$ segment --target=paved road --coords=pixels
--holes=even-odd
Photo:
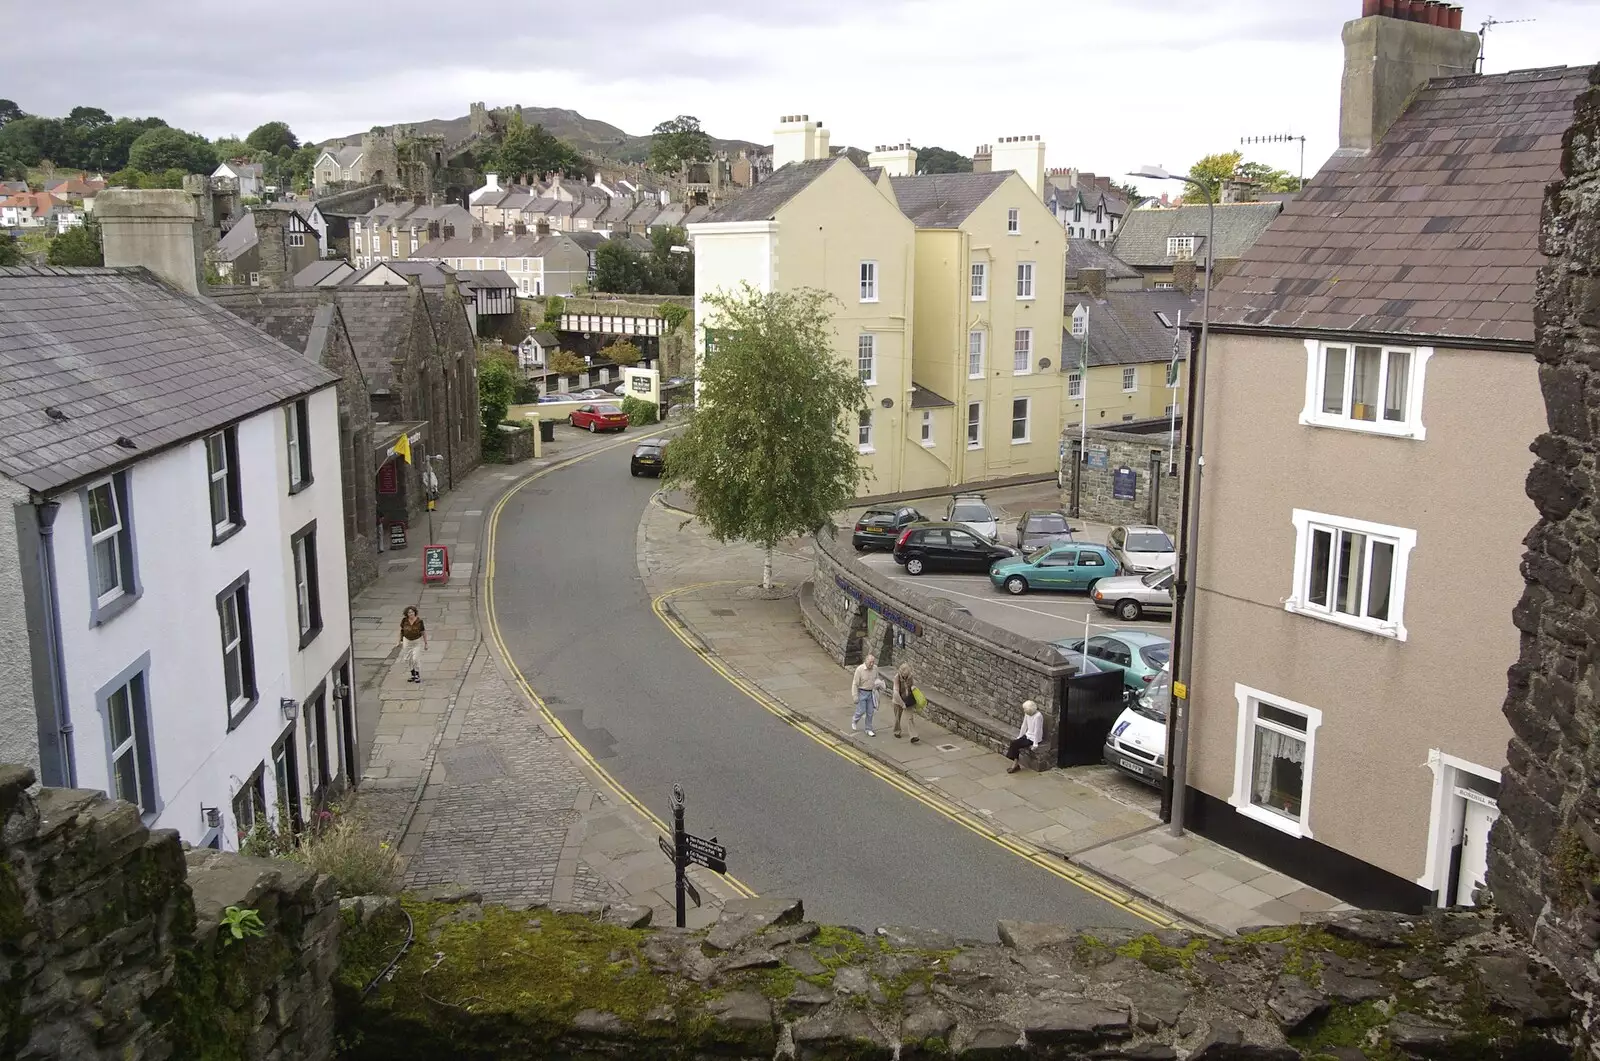
[[[1128,913],[1016,857],[884,784],[757,707],[694,656],[652,614],[634,562],[636,525],[656,484],[627,476],[628,448],[618,448],[546,477],[518,493],[505,508],[498,531],[495,592],[499,628],[517,665],[579,740],[637,797],[664,813],[674,781],[688,793],[688,823],[693,833],[718,836],[728,847],[731,870],[758,892],[800,896],[818,919],[867,927],[895,923],[936,926],[968,937],[993,938],[995,919],[1009,917],[1099,926],[1141,924]]]

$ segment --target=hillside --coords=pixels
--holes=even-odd
[[[523,106],[523,115],[525,123],[543,125],[545,129],[583,152],[625,162],[642,162],[648,155],[651,139],[650,135],[633,135],[605,122],[587,118],[571,109]],[[469,128],[469,117],[464,115],[457,118],[394,123],[413,126],[421,135],[439,135],[452,142],[466,136]],[[731,153],[763,146],[748,141],[713,139],[715,149]],[[322,146],[359,143],[361,133],[323,141]]]

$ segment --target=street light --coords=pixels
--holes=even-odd
[[[1175,589],[1179,621],[1174,649],[1173,692],[1167,741],[1169,823],[1171,836],[1183,836],[1184,826],[1189,718],[1188,697],[1193,655],[1195,602],[1189,588],[1197,563],[1199,540],[1199,500],[1203,469],[1204,383],[1209,341],[1209,306],[1211,265],[1214,261],[1215,196],[1211,188],[1199,180],[1169,172],[1159,166],[1146,166],[1128,175],[1148,179],[1181,180],[1204,193],[1208,210],[1208,233],[1205,248],[1207,263],[1203,300],[1199,354],[1191,363],[1190,376],[1192,407],[1189,451],[1194,460],[1185,462],[1187,488],[1180,539]]]

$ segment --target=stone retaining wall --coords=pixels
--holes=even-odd
[[[1080,488],[1080,518],[1111,525],[1150,523],[1151,455],[1155,452],[1162,454],[1161,474],[1154,479],[1160,496],[1155,523],[1172,536],[1177,536],[1181,502],[1181,475],[1167,473],[1168,433],[1141,434],[1111,429],[1091,429],[1087,434],[1088,450],[1092,453],[1105,450],[1106,468],[1094,468],[1085,463],[1078,469],[1082,477]],[[1070,511],[1072,492],[1072,453],[1079,440],[1078,431],[1065,429],[1062,436],[1063,456],[1061,505],[1064,511]],[[1133,474],[1134,496],[1131,500],[1116,498],[1117,471],[1125,468]],[[1176,444],[1178,464],[1182,462],[1183,425],[1180,417]]]

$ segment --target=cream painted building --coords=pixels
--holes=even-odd
[[[707,327],[716,328],[705,296],[747,284],[759,291],[816,287],[836,296],[836,352],[860,370],[872,403],[848,429],[854,433],[868,475],[862,493],[872,496],[1055,471],[1065,378],[1060,365],[1066,236],[1039,196],[1044,174],[1044,144],[1035,138],[1002,140],[1001,172],[915,177],[916,152],[907,145],[879,148],[864,171],[845,158],[829,158],[829,133],[820,123],[801,116],[785,120],[775,132],[773,176],[687,230],[695,245],[697,349],[704,352]]]

